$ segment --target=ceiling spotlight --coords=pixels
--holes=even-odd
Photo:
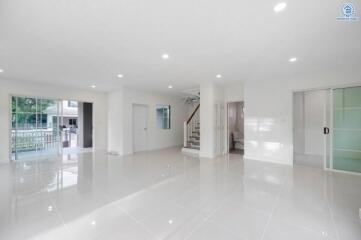
[[[222,75],[221,74],[217,74],[216,77],[217,78],[222,78]]]
[[[171,85],[169,85],[168,88],[171,89],[174,87]]]
[[[283,11],[287,6],[288,5],[284,2],[283,2],[276,4],[273,9],[276,13]]]
[[[0,69],[0,73],[4,72],[4,70],[2,69]]]
[[[118,74],[117,77],[119,78],[123,78],[125,76],[122,74]]]
[[[293,57],[289,59],[289,63],[290,61],[292,63],[297,61],[298,59],[295,57]]]
[[[96,221],[94,219],[91,223],[92,226],[95,226],[96,225]]]
[[[166,60],[169,59],[169,55],[168,54],[164,54],[163,53],[162,58]]]
[[[53,207],[52,206],[48,206],[48,210],[50,213],[53,209]]]
[[[94,89],[96,88],[96,85],[91,85],[90,87]]]

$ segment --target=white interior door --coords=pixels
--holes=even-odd
[[[147,123],[147,117],[148,107],[144,105],[140,105],[134,104],[133,107],[133,150],[134,152],[145,151],[147,150],[147,128],[148,130]]]
[[[329,148],[329,137],[328,133],[329,129],[329,90],[314,90],[310,91],[300,92],[294,94],[294,164],[303,165],[321,168],[327,167],[327,164],[329,156],[327,148]]]

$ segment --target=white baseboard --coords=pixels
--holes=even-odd
[[[182,153],[183,153],[187,155],[198,157],[199,157],[199,151],[198,149],[182,148]]]
[[[251,156],[245,155],[242,157],[246,160],[249,160],[258,161],[270,163],[285,165],[289,166],[293,166],[293,164],[291,163],[284,162],[279,160],[271,159],[262,159],[253,157]]]

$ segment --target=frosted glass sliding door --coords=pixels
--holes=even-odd
[[[356,172],[361,172],[361,87],[353,87],[349,88],[341,88],[333,90],[333,144],[332,148],[333,158],[333,169]]]

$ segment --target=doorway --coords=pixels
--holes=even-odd
[[[227,130],[228,148],[228,152],[232,154],[237,154],[244,155],[244,102],[230,102],[228,103],[227,104]]]
[[[147,124],[148,114],[148,106],[144,105],[137,104],[133,104],[133,152],[139,152],[148,150],[147,141],[147,134],[148,128]]]
[[[63,153],[78,153],[87,151],[92,150],[93,144],[93,103],[89,102],[71,101],[63,101],[63,110],[61,120],[64,128],[62,131],[62,141]]]
[[[331,120],[330,109],[330,89],[325,89],[323,90],[314,90],[298,92],[294,92],[293,97],[293,121],[294,163],[296,165],[300,165],[323,169],[325,168],[329,168],[330,160],[330,125]]]

